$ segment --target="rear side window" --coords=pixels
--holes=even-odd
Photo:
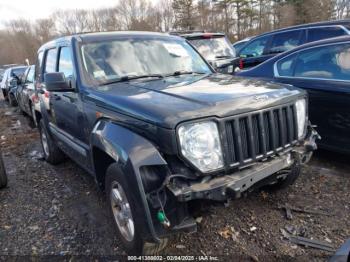
[[[274,35],[273,38],[269,52],[271,54],[277,53],[281,53],[296,47],[300,44],[301,37],[301,30],[294,30],[292,31],[291,31],[280,33]]]
[[[57,53],[57,49],[49,49],[46,56],[45,68],[44,72],[47,73],[56,72],[56,65]]]
[[[251,41],[253,42],[246,44],[248,45],[244,46],[240,52],[240,57],[246,58],[244,57],[255,57],[262,56],[266,47],[268,41],[270,37],[271,36],[266,36],[253,40]]]
[[[310,78],[340,80],[345,80],[350,81],[350,43],[348,44],[337,44],[319,47],[299,52],[298,56],[288,57],[277,62],[277,71],[280,76],[291,76],[305,78]],[[284,70],[290,65],[290,70]]]
[[[65,77],[67,78],[72,77],[73,73],[73,66],[70,49],[69,47],[62,47],[60,50],[59,63],[59,67],[58,71],[64,73]]]
[[[308,29],[308,42],[316,41],[329,38],[341,36],[346,34],[346,33],[342,28],[336,27],[323,27],[321,28],[316,28]]]

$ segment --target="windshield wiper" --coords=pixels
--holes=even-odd
[[[129,75],[123,76],[115,80],[111,81],[101,84],[102,85],[107,85],[120,82],[125,82],[131,80],[145,78],[152,78],[150,77],[157,78],[164,78],[164,76],[160,74],[150,74],[146,75]]]
[[[190,74],[208,74],[205,72],[201,72],[185,71],[175,71],[175,72],[168,74],[164,75],[165,77],[172,76],[176,76]]]

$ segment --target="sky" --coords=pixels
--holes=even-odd
[[[47,18],[54,10],[61,9],[76,9],[80,8],[87,9],[94,9],[114,6],[119,0],[0,0],[0,25],[9,20],[19,18],[24,18],[34,20],[40,18]]]

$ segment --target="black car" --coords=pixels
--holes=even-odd
[[[25,66],[15,66],[17,67],[12,67],[7,69],[4,74],[3,78],[0,85],[2,90],[3,95],[5,99],[5,100],[10,101],[9,102],[11,106],[15,106],[17,105],[16,94],[16,90],[17,86],[20,82],[21,77],[22,78],[25,71],[27,67]]]
[[[192,232],[196,230],[196,223],[188,209],[188,202],[197,199],[208,199],[222,201],[232,197],[237,198],[242,194],[264,184],[273,184],[277,187],[284,187],[293,183],[300,174],[301,163],[307,162],[316,146],[315,141],[317,134],[307,122],[307,92],[285,85],[268,83],[263,81],[238,79],[229,75],[217,74],[185,39],[165,34],[140,32],[109,32],[77,35],[58,39],[42,46],[38,52],[38,60],[35,77],[37,85],[45,86],[45,92],[49,92],[48,102],[40,98],[41,114],[37,117],[45,159],[52,164],[63,162],[65,153],[92,175],[100,187],[105,190],[109,208],[119,236],[129,253],[154,253],[165,247],[167,236],[181,231]]]
[[[304,45],[275,57],[252,69],[244,71],[238,73],[238,75],[246,77],[255,77],[269,79],[279,82],[293,85],[300,88],[307,90],[310,102],[309,111],[310,118],[313,124],[317,125],[318,130],[322,137],[322,139],[319,144],[323,147],[332,150],[350,153],[350,56],[350,36],[342,37],[319,41]]]
[[[35,70],[35,66],[31,64],[26,70],[16,90],[17,94],[16,96],[18,105],[21,110],[30,116],[34,119],[35,119],[36,114],[35,112],[39,106],[37,105],[39,101],[38,96],[35,90],[34,79]]]
[[[337,21],[323,22],[300,25],[277,30],[260,35],[253,38],[244,45],[237,53],[237,58],[234,63],[235,68],[245,69],[253,67],[271,58],[276,55],[294,48],[300,45],[307,43],[324,39],[346,35],[350,35],[350,20],[339,20]]]
[[[2,188],[6,187],[7,183],[7,177],[4,164],[3,162],[1,148],[0,149],[0,188]]]
[[[170,34],[180,36],[188,40],[199,52],[218,72],[223,73],[233,73],[234,68],[232,64],[236,55],[236,53],[230,42],[224,34],[220,33],[198,32],[173,32]]]

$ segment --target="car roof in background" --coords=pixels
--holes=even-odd
[[[39,52],[45,49],[52,48],[59,43],[65,42],[69,42],[73,39],[77,39],[78,41],[85,42],[90,42],[98,40],[111,40],[117,37],[131,37],[140,38],[145,37],[150,38],[155,37],[159,38],[159,37],[179,39],[183,39],[181,37],[177,36],[170,35],[166,33],[151,32],[143,31],[110,31],[106,32],[93,32],[83,33],[66,36],[60,37],[49,42],[40,47]]]
[[[194,39],[218,37],[225,37],[225,34],[220,32],[209,32],[201,31],[189,32],[183,31],[180,31],[176,32],[172,32],[168,33],[171,35],[175,35],[180,36],[187,39]]]
[[[27,66],[16,66],[9,68],[10,70],[17,69],[27,68]]]
[[[258,37],[275,33],[287,31],[297,29],[302,29],[312,27],[332,26],[341,25],[346,26],[350,26],[350,19],[347,19],[343,20],[337,20],[329,21],[319,22],[304,24],[293,26],[288,27],[279,29],[261,34],[255,37],[254,38]]]

